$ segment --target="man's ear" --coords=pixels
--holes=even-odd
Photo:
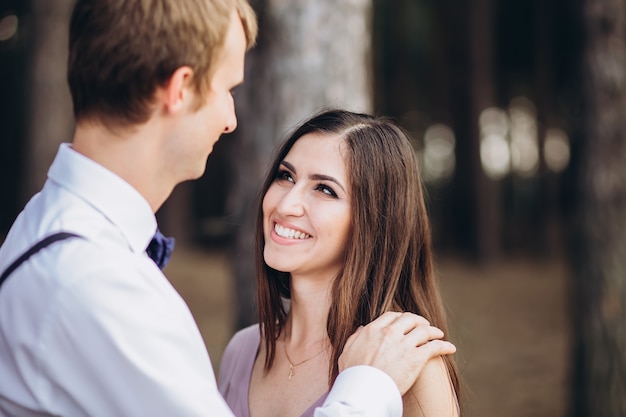
[[[170,77],[166,84],[163,88],[160,95],[166,111],[170,113],[176,113],[184,107],[185,101],[192,99],[193,94],[192,90],[191,81],[193,77],[193,70],[188,66],[182,66],[175,70]]]

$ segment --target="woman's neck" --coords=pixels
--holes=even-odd
[[[285,341],[292,350],[301,349],[306,350],[310,347],[320,347],[327,344],[328,338],[326,325],[330,306],[330,289],[331,284],[327,281],[304,279],[292,276],[291,283],[291,304],[285,328]]]

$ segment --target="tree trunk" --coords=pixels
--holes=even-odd
[[[530,215],[529,233],[524,236],[526,242],[530,242],[532,253],[545,258],[549,258],[559,254],[560,241],[558,232],[560,228],[559,197],[559,175],[550,171],[546,165],[543,149],[547,128],[554,127],[555,99],[556,95],[554,71],[555,65],[553,41],[551,27],[554,21],[554,2],[545,0],[534,0],[535,15],[534,38],[534,80],[535,102],[537,109],[539,165],[537,187],[536,195]]]
[[[26,150],[24,177],[24,187],[22,199],[26,200],[40,189],[46,178],[47,170],[52,161],[60,143],[70,141],[73,129],[72,105],[66,80],[68,32],[69,21],[74,0],[32,0],[33,51],[27,85],[29,86],[29,110],[27,119]]]
[[[469,17],[470,21],[470,31],[469,35],[471,56],[470,77],[469,83],[472,93],[472,131],[469,136],[471,137],[471,152],[469,156],[472,167],[471,177],[473,182],[475,214],[474,220],[476,225],[474,239],[474,252],[480,261],[487,262],[495,260],[499,255],[501,244],[501,232],[500,215],[501,211],[500,196],[500,184],[488,178],[485,174],[480,159],[480,132],[478,121],[482,112],[487,108],[495,105],[494,76],[493,60],[494,50],[493,44],[494,40],[493,20],[494,12],[494,0],[473,0],[470,5]]]
[[[26,148],[24,139],[26,122],[25,112],[26,98],[24,93],[28,84],[23,69],[27,67],[32,54],[30,49],[32,43],[28,41],[28,37],[23,35],[26,31],[24,21],[25,17],[30,15],[31,3],[17,0],[4,5],[0,26],[3,26],[11,14],[18,19],[15,33],[7,39],[0,41],[0,79],[9,81],[0,84],[0,97],[4,98],[0,103],[0,194],[3,203],[0,212],[0,242],[24,205],[24,195],[22,174]],[[0,30],[5,37],[8,31]]]
[[[230,191],[228,209],[238,228],[232,253],[236,287],[238,315],[235,324],[237,328],[256,321],[255,292],[255,273],[253,269],[253,241],[258,189],[274,149],[287,131],[324,106],[338,106],[357,111],[371,111],[372,104],[370,51],[371,47],[371,0],[351,0],[338,3],[331,0],[268,0],[252,2],[259,16],[260,33],[257,46],[248,54],[245,84],[236,96],[239,126],[233,137],[225,137],[235,174],[234,185]]]
[[[578,232],[576,250],[573,254],[575,276],[574,307],[574,415],[581,417],[626,416],[626,168],[626,44],[626,4],[619,0],[585,0],[584,5],[586,40],[584,55],[584,124],[585,146],[582,156],[579,211],[576,226]]]
[[[500,219],[499,184],[487,177],[482,167],[480,157],[480,144],[479,119],[481,113],[485,108],[493,106],[495,102],[493,60],[493,0],[468,1],[457,3],[442,3],[447,9],[446,13],[451,20],[450,26],[456,28],[463,35],[450,37],[449,56],[452,83],[450,90],[455,134],[457,138],[456,155],[457,163],[453,187],[455,198],[453,212],[459,245],[475,259],[484,262],[491,261],[498,256],[500,249]]]
[[[179,248],[191,245],[195,237],[194,233],[195,227],[195,218],[192,204],[193,200],[194,183],[188,181],[177,185],[157,213],[159,228],[163,233],[176,238],[176,246]]]

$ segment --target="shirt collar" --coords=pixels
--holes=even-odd
[[[132,252],[144,252],[157,228],[156,219],[148,202],[139,192],[123,179],[99,164],[74,150],[69,143],[62,143],[56,157],[48,172],[48,178],[80,197],[100,212],[112,223],[117,226],[128,242]]]

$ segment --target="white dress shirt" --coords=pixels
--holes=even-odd
[[[73,150],[69,144],[62,144],[48,174],[48,179],[40,193],[34,196],[17,218],[0,250],[0,274],[15,259],[42,238],[58,231],[72,232],[82,236],[54,244],[35,255],[12,274],[0,289],[0,416],[99,416],[108,417],[139,416],[144,417],[233,416],[217,389],[211,364],[200,333],[186,304],[159,269],[144,252],[156,229],[156,220],[148,203],[133,187],[111,172]],[[387,375],[371,367],[354,367],[341,374],[323,407],[315,415],[320,417],[361,416],[400,416],[401,400],[396,387]]]

